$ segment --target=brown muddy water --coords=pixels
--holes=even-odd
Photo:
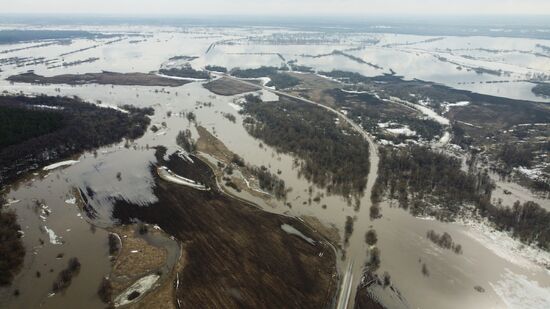
[[[365,233],[371,226],[377,231],[382,265],[377,273],[389,272],[393,285],[406,301],[399,300],[386,289],[374,289],[373,294],[390,307],[433,308],[550,308],[550,272],[532,261],[534,256],[543,262],[547,255],[521,247],[518,243],[479,224],[463,223],[444,223],[425,218],[416,218],[388,203],[381,203],[382,218],[371,222],[369,215],[370,196],[365,193],[358,211],[344,197],[331,195],[302,178],[293,167],[293,156],[277,152],[248,135],[241,124],[242,120],[233,101],[241,96],[227,97],[213,95],[198,82],[174,88],[89,85],[83,86],[10,84],[3,79],[0,83],[0,91],[23,92],[27,94],[76,95],[91,102],[101,101],[103,105],[133,104],[137,106],[152,106],[156,110],[151,122],[162,128],[157,133],[147,132],[145,136],[135,141],[100,148],[95,153],[85,153],[74,159],[81,161],[71,166],[29,176],[4,189],[8,198],[21,201],[8,207],[16,211],[25,234],[23,239],[27,252],[23,269],[10,288],[0,290],[0,308],[103,308],[96,294],[101,278],[109,272],[107,233],[101,228],[92,228],[88,220],[100,227],[110,227],[113,196],[144,207],[157,200],[151,188],[153,182],[148,164],[155,161],[153,145],[165,145],[170,153],[177,149],[175,138],[180,130],[191,129],[194,138],[198,137],[193,125],[178,113],[193,111],[197,116],[197,122],[216,136],[231,150],[253,165],[265,165],[273,172],[281,170],[281,177],[292,190],[287,196],[292,208],[274,199],[267,201],[243,193],[231,193],[254,202],[267,211],[295,217],[312,216],[329,226],[336,226],[343,238],[346,216],[354,217],[354,228],[348,245],[343,247],[346,258],[338,258],[338,265],[342,275],[352,262],[353,288],[359,284],[366,255]],[[51,74],[69,71],[110,69],[122,71],[146,71],[155,69],[181,45],[168,40],[170,35],[162,34],[156,44],[153,39],[144,48],[125,45],[93,50],[88,53],[107,59],[95,64],[36,73]],[[66,292],[50,296],[52,282],[70,257],[78,257],[83,267]],[[91,189],[94,193],[93,207],[98,210],[97,217],[92,220],[81,214],[77,206],[65,202],[74,196],[74,188]],[[439,233],[448,232],[463,248],[463,254],[458,255],[438,247],[426,238],[426,232],[431,229]],[[202,39],[190,47],[185,47],[187,53],[202,53],[211,41]],[[367,194],[372,187],[376,174],[376,156],[372,155]],[[314,189],[312,195],[323,194],[320,202],[308,203],[310,186]],[[2,68],[2,79],[23,69]],[[47,206],[51,213],[45,217],[36,201]],[[236,123],[229,122],[221,113],[230,113],[236,116]],[[276,95],[263,91],[264,100],[276,100]],[[429,269],[429,276],[422,275],[422,263]],[[59,237],[51,240],[45,226]],[[20,290],[20,297],[11,296],[15,287]],[[475,291],[474,286],[481,286],[485,292]],[[196,102],[212,102],[211,107]],[[119,171],[122,175],[119,181],[116,176]],[[143,58],[143,69],[138,66]],[[42,277],[35,277],[38,270]],[[56,258],[62,252],[63,258]]]
[[[23,272],[17,277],[15,284],[21,291],[21,297],[3,296],[7,307],[20,308],[42,304],[46,308],[56,308],[59,304],[97,307],[101,305],[94,295],[100,280],[109,270],[106,234],[101,228],[93,232],[89,224],[80,217],[76,206],[64,202],[72,196],[72,187],[92,188],[95,193],[94,206],[100,212],[94,222],[101,226],[110,224],[110,196],[118,196],[143,206],[156,199],[150,188],[152,180],[148,168],[149,162],[154,161],[153,150],[147,146],[164,145],[175,151],[175,136],[179,130],[190,128],[197,137],[193,126],[184,118],[177,116],[179,111],[195,111],[199,123],[215,134],[230,149],[252,164],[268,166],[272,171],[281,170],[281,177],[292,190],[287,197],[293,208],[273,199],[268,202],[242,194],[244,198],[251,199],[267,211],[299,217],[314,216],[327,225],[335,225],[343,236],[343,228],[347,216],[355,217],[354,231],[346,248],[346,260],[338,259],[342,271],[353,260],[353,285],[358,286],[366,256],[365,233],[372,224],[378,234],[382,262],[380,272],[389,271],[393,284],[401,293],[411,307],[425,307],[457,308],[467,304],[473,307],[498,308],[516,300],[505,292],[510,290],[519,295],[527,289],[534,289],[542,293],[536,300],[543,303],[550,281],[548,272],[526,260],[507,256],[507,252],[498,252],[499,248],[486,248],[481,232],[467,226],[414,218],[403,210],[382,205],[383,219],[371,221],[369,215],[370,199],[365,195],[358,212],[342,197],[329,195],[321,189],[314,187],[313,196],[318,192],[326,194],[319,203],[307,204],[309,184],[293,167],[293,157],[276,152],[248,135],[240,123],[242,119],[232,104],[233,98],[214,96],[197,83],[170,90],[170,93],[156,93],[153,88],[92,86],[70,87],[62,88],[63,93],[69,95],[77,94],[87,100],[100,100],[115,105],[130,101],[139,106],[153,106],[157,111],[151,123],[166,122],[167,127],[156,133],[150,132],[126,148],[121,144],[98,149],[97,154],[87,153],[78,158],[80,162],[72,166],[52,171],[45,179],[37,176],[11,187],[7,196],[21,201],[10,206],[17,211],[25,232],[24,242],[29,251]],[[82,263],[82,270],[64,294],[48,297],[53,280],[68,257],[78,256]],[[441,233],[447,230],[464,249],[464,253],[459,255],[440,249],[426,239],[425,235],[429,228]],[[33,199],[44,199],[52,212],[43,223],[33,207]],[[37,227],[47,225],[65,242],[61,245],[50,244],[46,233]],[[54,93],[53,86],[34,87],[33,92]],[[390,304],[392,296],[382,291],[376,291],[380,299]],[[233,123],[224,118],[220,112],[235,114],[238,123]],[[420,259],[430,270],[430,277],[422,276]],[[196,101],[212,102],[212,107],[197,107]],[[484,294],[473,289],[478,284],[486,290]],[[65,254],[65,260],[56,260],[56,255],[61,252]],[[44,275],[38,280],[34,274],[38,269]],[[119,182],[115,176],[119,171],[122,176]],[[165,115],[170,109],[173,113],[170,118]],[[523,280],[520,286],[515,284],[518,278]],[[40,238],[46,243],[38,247]],[[368,187],[374,183],[370,177]],[[55,272],[47,273],[52,266]]]

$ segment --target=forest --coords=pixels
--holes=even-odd
[[[550,97],[550,84],[546,83],[538,83],[532,90],[532,92],[539,96],[544,97]]]
[[[446,232],[442,233],[444,234],[439,234],[433,230],[429,230],[427,233],[427,238],[437,245],[442,248],[451,250],[457,254],[461,254],[462,252],[462,247],[460,244],[456,244],[453,240],[451,236],[451,235]]]
[[[196,150],[196,144],[193,140],[191,136],[191,132],[188,128],[184,131],[179,131],[178,135],[176,137],[176,141],[177,145],[183,148],[186,152],[190,153],[194,153]]]
[[[269,171],[265,166],[258,167],[250,165],[247,165],[247,170],[257,177],[260,188],[261,189],[274,195],[278,199],[282,199],[286,198],[287,190],[285,186],[285,182],[274,174]]]
[[[288,60],[288,65],[291,67],[292,71],[296,71],[304,73],[315,73],[315,70],[311,67],[297,64],[297,60],[290,60],[289,62]]]
[[[517,200],[512,207],[498,207],[492,206],[487,209],[487,213],[489,217],[496,225],[500,230],[509,231],[517,238],[526,243],[534,243],[545,250],[550,251],[550,213],[535,202],[529,201],[522,204]]]
[[[105,145],[119,142],[124,138],[135,139],[143,135],[150,121],[147,115],[151,115],[155,111],[151,108],[142,109],[126,106],[128,113],[124,113],[110,108],[103,108],[83,101],[78,98],[43,96],[34,97],[14,96],[0,96],[0,114],[2,118],[1,131],[1,144],[7,146],[0,148],[0,184],[4,184],[25,172],[70,156]]]
[[[42,40],[51,40],[66,39],[83,38],[87,39],[102,38],[107,38],[115,36],[113,35],[107,35],[100,33],[94,33],[86,31],[74,30],[0,30],[0,44],[8,44],[20,42]]]
[[[206,65],[205,68],[206,70],[211,71],[225,73],[228,71],[226,67],[214,65]]]
[[[280,68],[274,67],[263,66],[259,68],[247,69],[245,69],[235,68],[230,71],[230,75],[241,78],[256,78],[267,77],[271,75],[277,74],[279,70],[282,70]]]
[[[191,82],[187,80],[182,80],[163,77],[150,73],[121,73],[104,71],[100,73],[70,74],[65,74],[50,76],[44,76],[38,75],[32,72],[9,76],[7,79],[11,82],[20,83],[43,84],[64,84],[75,85],[92,84],[115,85],[131,85],[148,86],[177,87]]]
[[[247,69],[242,69],[236,68],[230,71],[230,75],[241,78],[256,78],[267,77],[271,79],[265,86],[271,87],[275,87],[279,89],[289,88],[297,85],[301,82],[299,79],[288,74],[280,73],[280,71],[288,71],[288,69],[285,65],[279,68],[274,67],[263,66],[259,68]]]
[[[265,85],[269,87],[273,86],[277,89],[281,89],[293,87],[299,84],[300,80],[299,79],[288,74],[282,73],[278,73],[270,75],[269,74],[270,81]]]
[[[300,172],[307,179],[331,192],[347,196],[351,194],[362,194],[366,184],[366,178],[369,171],[369,148],[367,142],[354,131],[348,128],[337,126],[333,115],[318,107],[302,102],[284,98],[277,102],[264,103],[257,96],[247,95],[245,103],[241,112],[248,117],[242,122],[247,131],[254,137],[282,152],[293,153],[299,157],[301,161],[296,161]]]
[[[393,123],[408,126],[411,130],[415,131],[417,136],[428,140],[432,140],[441,135],[443,131],[443,126],[437,122],[430,119],[424,119],[415,111],[397,104],[388,103],[368,93],[353,93],[345,92],[339,89],[330,89],[323,92],[333,98],[335,104],[341,109],[348,111],[348,117],[379,138],[394,141],[397,145],[409,136],[392,136],[379,127],[379,123]]]
[[[397,198],[401,207],[407,209],[411,206],[411,211],[422,213],[424,209],[416,209],[422,204],[410,202],[410,200],[422,201],[430,199],[435,203],[454,213],[458,211],[464,203],[478,204],[485,200],[490,200],[494,184],[486,173],[469,174],[461,170],[461,164],[459,160],[433,151],[426,147],[415,146],[398,149],[380,148],[379,174],[372,194],[376,196],[375,200],[379,200],[386,191],[390,198]]]
[[[534,156],[534,149],[530,145],[524,144],[515,144],[505,143],[500,149],[497,154],[497,158],[501,160],[506,166],[506,167],[511,168],[521,166],[526,167],[530,167]]]
[[[9,132],[9,134],[4,134],[0,135],[0,149],[20,142],[26,140],[61,129],[64,125],[63,114],[55,111],[43,110],[23,109],[15,107],[2,107],[0,110],[0,132]],[[17,123],[17,127],[13,125]]]
[[[15,275],[20,269],[23,263],[25,254],[25,249],[21,240],[21,236],[20,232],[21,228],[17,222],[16,214],[12,211],[7,211],[3,209],[6,202],[2,196],[0,196],[0,286],[9,285],[12,281]]]
[[[380,202],[385,195],[398,201],[400,207],[407,209],[414,215],[426,214],[435,216],[439,219],[452,220],[462,209],[464,205],[470,204],[475,206],[479,214],[493,223],[498,230],[511,231],[514,236],[525,243],[534,244],[546,250],[550,250],[550,213],[535,202],[527,202],[521,205],[518,201],[511,207],[494,206],[491,202],[491,194],[494,188],[494,184],[485,172],[468,173],[461,170],[459,160],[431,150],[425,147],[412,146],[400,149],[380,148],[379,174],[373,189],[372,202]],[[430,204],[438,205],[443,209],[434,212]]]
[[[210,79],[210,75],[209,72],[205,71],[196,70],[191,67],[191,65],[187,64],[186,65],[176,68],[160,68],[159,73],[170,76],[180,77],[184,78],[205,79]]]

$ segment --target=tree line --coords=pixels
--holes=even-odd
[[[279,89],[289,88],[297,85],[301,82],[299,79],[286,73],[282,73],[279,71],[288,71],[288,67],[282,66],[278,68],[269,66],[263,66],[259,68],[245,69],[236,68],[231,70],[230,73],[233,76],[241,78],[256,78],[267,77],[271,80],[265,85],[271,87],[275,87]]]
[[[14,277],[21,268],[24,260],[25,250],[21,239],[20,226],[17,222],[17,215],[12,211],[7,211],[3,209],[6,202],[4,198],[0,195],[0,286],[10,285]]]
[[[103,108],[83,101],[78,98],[43,96],[34,97],[14,96],[0,96],[0,113],[4,122],[1,127],[2,136],[16,136],[17,138],[2,138],[2,142],[10,145],[0,148],[0,185],[25,172],[66,157],[105,145],[120,142],[123,138],[134,139],[142,136],[150,122],[149,116],[154,112],[152,108],[143,109],[126,106],[128,113],[124,113],[110,108]],[[43,128],[47,128],[43,133],[39,132]]]
[[[379,174],[373,190],[373,201],[380,201],[384,193],[388,192],[390,198],[397,198],[403,208],[407,208],[411,205],[410,201],[411,197],[417,200],[422,200],[429,197],[434,198],[438,204],[449,210],[456,210],[464,203],[478,204],[480,200],[490,200],[494,184],[486,172],[468,173],[461,170],[461,163],[458,159],[433,151],[427,147],[419,146],[412,146],[399,149],[380,148]]]
[[[282,152],[294,154],[302,160],[296,161],[300,174],[321,187],[327,188],[331,192],[346,196],[352,194],[361,194],[365,187],[369,170],[369,149],[368,144],[363,138],[350,128],[336,125],[334,116],[318,107],[306,103],[284,98],[279,101],[266,103],[256,96],[248,95],[241,113],[247,115],[243,123],[247,131],[254,137]]]
[[[491,195],[495,186],[486,171],[468,172],[463,171],[459,160],[420,146],[413,146],[400,149],[380,148],[379,174],[373,189],[371,198],[375,205],[381,201],[384,196],[398,200],[399,206],[409,210],[414,214],[427,214],[434,215],[439,218],[451,219],[459,213],[464,205],[471,204],[477,208],[477,212],[494,224],[498,230],[511,232],[514,237],[527,244],[534,244],[546,250],[550,250],[550,213],[535,202],[530,201],[522,204],[518,201],[511,207],[496,206],[491,203]],[[443,208],[435,212],[430,204],[434,204]]]

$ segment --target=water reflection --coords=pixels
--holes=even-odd
[[[241,96],[227,97],[215,96],[198,83],[172,88],[86,85],[80,86],[52,85],[48,86],[9,84],[3,78],[32,69],[38,74],[48,75],[105,71],[144,72],[157,70],[167,58],[178,55],[196,55],[200,57],[191,63],[198,67],[208,64],[246,68],[264,65],[279,66],[282,60],[272,52],[280,52],[286,60],[297,59],[299,64],[311,66],[318,70],[342,69],[373,76],[392,69],[408,78],[418,78],[447,84],[454,87],[486,93],[525,99],[536,99],[530,91],[531,83],[516,81],[504,84],[481,83],[496,77],[456,69],[456,65],[436,59],[432,54],[448,48],[455,54],[464,54],[456,49],[489,46],[496,49],[517,49],[535,51],[538,43],[550,44],[543,41],[494,38],[452,38],[393,49],[380,47],[387,44],[420,41],[425,37],[377,34],[380,43],[349,53],[385,68],[380,71],[338,55],[315,58],[301,56],[307,48],[307,54],[322,54],[357,46],[353,43],[373,36],[368,34],[357,34],[347,42],[334,45],[277,45],[272,43],[232,45],[218,44],[214,50],[205,54],[212,42],[243,37],[247,29],[230,29],[192,29],[186,32],[162,32],[157,29],[145,29],[153,36],[140,43],[131,43],[127,40],[65,56],[65,62],[99,56],[99,61],[63,68],[48,69],[42,65],[27,67],[2,67],[0,90],[30,94],[75,95],[92,102],[100,101],[106,105],[130,104],[155,107],[152,124],[166,124],[160,132],[148,132],[140,139],[100,148],[96,152],[83,154],[76,165],[39,175],[32,175],[8,188],[8,198],[21,200],[10,207],[16,210],[25,233],[24,242],[28,252],[23,270],[14,283],[22,292],[17,301],[8,296],[11,290],[3,290],[2,301],[8,306],[32,308],[42,303],[47,309],[73,305],[92,308],[101,306],[95,295],[100,280],[109,269],[106,231],[92,230],[75,205],[64,202],[75,196],[75,188],[81,188],[97,212],[94,223],[104,227],[111,224],[111,205],[113,198],[121,198],[144,207],[156,200],[151,187],[153,183],[148,165],[155,160],[153,146],[162,145],[168,147],[168,154],[176,150],[175,137],[180,130],[190,129],[194,138],[198,135],[193,125],[178,113],[193,111],[197,116],[197,121],[224,143],[228,148],[255,166],[267,166],[272,171],[281,171],[280,176],[291,189],[287,198],[292,208],[280,201],[265,201],[243,192],[235,194],[255,202],[267,211],[298,217],[313,216],[324,224],[337,226],[344,240],[347,217],[354,218],[353,231],[349,233],[345,260],[337,259],[341,270],[345,269],[350,257],[358,259],[353,265],[353,272],[359,279],[373,250],[365,242],[365,233],[373,227],[377,232],[380,263],[377,273],[389,272],[393,285],[412,307],[445,308],[481,307],[492,308],[521,304],[517,298],[534,299],[533,307],[547,307],[550,278],[547,271],[531,264],[527,267],[504,257],[476,236],[483,232],[460,223],[445,223],[417,218],[387,203],[381,205],[382,219],[372,221],[369,214],[370,196],[363,197],[357,209],[341,196],[331,195],[302,178],[294,166],[294,156],[279,153],[250,136],[241,125],[242,119],[231,104]],[[522,53],[508,53],[504,56],[476,50],[466,53],[481,59],[491,57],[492,64],[507,63],[503,68],[515,70],[513,78],[531,71],[531,67],[548,74],[550,67],[541,57]],[[82,270],[65,294],[48,298],[53,280],[67,260],[55,258],[61,253],[66,257],[78,256],[82,264]],[[54,45],[17,52],[18,57],[40,56],[55,58],[65,51],[88,47],[96,43],[87,40],[74,40],[70,46]],[[434,245],[425,236],[429,229],[448,232],[463,248],[465,254],[457,255]],[[42,201],[52,211],[44,221],[35,209],[36,201]],[[387,304],[395,303],[393,296],[377,288],[372,291]],[[62,246],[50,243],[45,227],[54,232],[62,241]],[[314,196],[318,194],[324,196],[319,203],[307,203],[311,187]],[[277,95],[263,91],[264,101],[277,100]],[[229,122],[222,113],[232,113],[236,118],[236,124]],[[196,101],[211,102],[211,106],[197,106]],[[429,277],[422,274],[423,264],[429,270]],[[522,295],[526,291],[535,291],[529,297]],[[475,286],[481,286],[485,292],[476,291]],[[39,280],[35,275],[36,271],[43,273]]]

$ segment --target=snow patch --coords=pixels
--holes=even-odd
[[[61,239],[59,236],[57,236],[53,230],[48,228],[47,226],[44,226],[44,229],[46,232],[48,234],[50,243],[54,245],[60,245],[62,244]]]
[[[390,97],[390,101],[392,101],[406,105],[419,111],[426,116],[431,119],[438,122],[443,125],[449,125],[450,123],[449,119],[446,118],[438,114],[434,111],[427,107],[409,102],[396,97]]]
[[[195,181],[178,175],[174,173],[166,167],[164,166],[160,166],[162,167],[157,168],[157,172],[160,177],[164,180],[174,183],[187,186],[199,190],[200,190],[206,191],[210,189],[204,186],[204,185],[199,183]]]
[[[289,234],[297,236],[301,238],[310,244],[313,245],[315,244],[315,241],[312,239],[306,236],[298,230],[292,226],[287,224],[282,224],[281,227],[282,230]]]
[[[522,166],[515,168],[515,170],[531,179],[536,179],[542,176],[543,174],[541,170],[537,169],[531,169],[524,167],[520,167]]]
[[[166,75],[158,73],[156,75],[160,77],[169,79],[178,80],[195,81],[206,81],[207,79],[190,78],[174,76]]]
[[[241,111],[242,109],[242,107],[241,106],[234,103],[230,103],[232,102],[228,103],[229,105],[230,106],[237,111]]]
[[[4,205],[2,206],[7,206],[18,203],[21,201],[17,199],[8,199]]]
[[[64,161],[52,164],[45,167],[42,169],[46,171],[55,169],[60,167],[73,165],[80,162],[81,161],[75,160],[66,160],[68,161]]]
[[[41,105],[32,105],[32,107],[44,109],[62,110],[64,109],[64,107],[58,106]]]
[[[449,111],[451,107],[460,107],[469,105],[471,103],[468,101],[458,101],[460,102],[450,103],[445,104],[445,113],[449,112]]]
[[[369,94],[369,92],[367,91],[362,91],[346,90],[341,88],[340,90],[343,92],[351,94]]]
[[[494,229],[486,222],[474,220],[462,220],[462,224],[470,228],[463,233],[479,242],[488,249],[498,256],[520,267],[532,270],[536,270],[541,266],[546,268],[550,268],[550,253],[542,250],[532,245],[527,245],[513,238],[508,233]]]
[[[489,283],[489,284],[506,305],[509,308],[516,309],[524,308],[541,309],[550,308],[550,288],[539,286],[538,282],[529,280],[525,275],[517,274],[516,274],[507,268],[500,278],[503,278],[495,283]]]
[[[159,275],[153,274],[141,278],[138,280],[123,292],[115,298],[114,303],[116,307],[126,305],[136,301],[136,300],[140,299],[142,295],[148,291],[153,287],[160,277]],[[138,292],[139,296],[131,300],[128,300],[128,296],[134,292]]]
[[[445,131],[442,137],[441,137],[437,143],[437,146],[444,146],[450,142],[451,136],[450,132],[446,131]]]
[[[72,197],[66,200],[65,201],[66,204],[70,204],[72,205],[76,204],[76,198],[74,197]]]
[[[396,128],[386,129],[386,131],[398,135],[413,136],[417,135],[415,131],[408,128],[409,127],[404,127],[402,128]]]

